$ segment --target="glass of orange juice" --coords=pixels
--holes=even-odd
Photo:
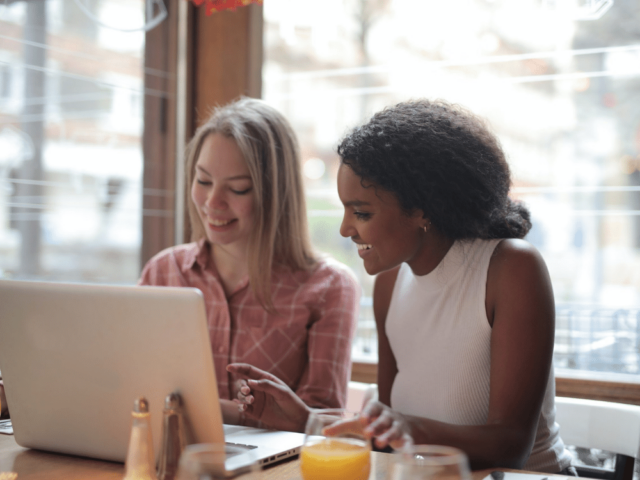
[[[370,441],[363,435],[363,427],[359,420],[358,414],[344,409],[322,409],[313,411],[309,416],[305,431],[305,442],[301,451],[300,459],[302,478],[306,480],[330,480],[335,479],[368,480],[370,471]],[[331,425],[331,433],[326,432]]]

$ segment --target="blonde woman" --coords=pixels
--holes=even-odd
[[[218,387],[226,423],[250,423],[233,402],[241,385],[237,376],[226,371],[227,365],[234,362],[251,364],[278,377],[309,407],[339,407],[345,404],[350,368],[350,349],[356,323],[359,294],[357,283],[347,268],[335,261],[317,256],[310,245],[298,147],[294,132],[284,117],[262,101],[245,98],[216,110],[208,121],[199,128],[187,148],[186,177],[190,193],[189,214],[192,231],[192,243],[166,249],[150,260],[143,270],[139,285],[199,287],[204,296]]]

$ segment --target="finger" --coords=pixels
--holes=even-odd
[[[383,448],[390,444],[395,443],[401,441],[404,433],[402,429],[402,424],[398,421],[394,421],[390,427],[386,431],[380,435],[376,437],[375,441],[377,448]]]
[[[249,396],[251,396],[252,392],[250,387],[246,384],[240,388],[237,392],[236,397],[242,400],[243,399]]]
[[[365,434],[371,436],[378,437],[390,428],[393,424],[394,420],[387,410],[383,412],[383,413],[372,422],[365,428]]]
[[[350,433],[357,434],[362,434],[362,425],[359,419],[355,418],[356,419],[342,420],[338,421],[322,429],[322,435],[329,436],[333,436],[337,435]]]
[[[405,433],[398,439],[390,442],[391,447],[395,450],[403,451],[414,444],[413,438],[407,433]]]
[[[240,392],[238,392],[235,401],[237,400],[240,403],[249,405],[255,402],[255,398],[252,394],[246,395]]]
[[[254,407],[254,405],[246,403],[238,399],[233,399],[233,402],[237,405],[238,411],[244,413],[248,416],[259,420],[263,410],[263,406],[259,408]]]
[[[249,387],[251,391],[251,395],[244,395],[239,392],[238,395],[238,403],[244,405],[242,410],[246,415],[260,421],[266,406],[267,400],[267,394],[258,390],[253,390]]]
[[[233,392],[235,392],[235,395],[238,396],[241,394],[244,396],[250,395],[251,391],[250,387],[248,387],[246,379],[239,379],[234,382],[234,385]]]
[[[247,387],[247,380],[242,378],[238,379],[234,382],[234,383],[236,390],[240,391],[243,387]]]
[[[272,396],[275,400],[280,401],[288,400],[296,396],[294,392],[290,390],[288,386],[268,379],[264,379],[260,380],[249,380],[248,383],[253,393],[260,392]]]
[[[264,397],[261,401],[254,401],[254,403],[250,404],[245,403],[239,404],[239,411],[245,413],[249,417],[253,418],[257,420],[261,420],[265,407]],[[263,397],[265,396],[261,394]]]
[[[364,423],[369,423],[381,415],[385,408],[385,405],[378,401],[372,400],[365,405],[361,411],[360,416]]]
[[[251,365],[242,363],[233,363],[226,366],[227,371],[231,373],[247,379],[260,380],[266,379],[277,383],[282,382],[277,377],[265,371]]]

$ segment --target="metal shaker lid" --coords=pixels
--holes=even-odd
[[[174,392],[171,393],[165,397],[165,406],[164,408],[168,410],[170,409],[172,410],[176,409],[180,407],[180,397],[178,393]]]
[[[140,397],[134,401],[134,412],[139,413],[148,413],[149,411],[149,405],[147,399],[144,397]]]

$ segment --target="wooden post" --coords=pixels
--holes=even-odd
[[[178,2],[165,2],[168,17],[156,27],[146,33],[144,67],[144,95],[143,170],[143,197],[142,240],[140,261],[142,266],[154,255],[163,249],[174,245],[176,161],[176,78],[177,56]]]
[[[206,17],[204,8],[197,9],[194,33],[193,92],[193,124],[197,127],[206,120],[215,106],[223,105],[243,95],[257,98],[261,98],[262,37],[263,9],[261,5],[254,4],[232,11],[221,11]]]

